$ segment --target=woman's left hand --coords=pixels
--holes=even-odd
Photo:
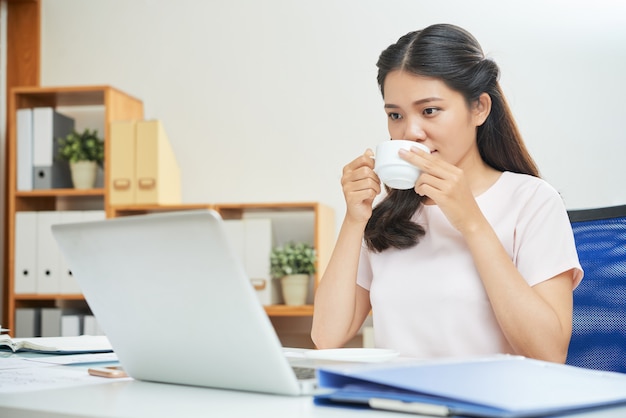
[[[423,151],[414,146],[410,151],[400,150],[400,157],[418,168],[422,171],[414,187],[415,192],[430,199],[438,205],[453,226],[462,233],[471,229],[484,218],[476,202],[468,181],[462,169],[444,161],[436,156]]]

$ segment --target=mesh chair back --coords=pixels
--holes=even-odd
[[[569,211],[570,218],[580,261],[585,274],[583,280],[574,292],[573,332],[567,360],[567,364],[593,369],[626,372],[626,205],[622,206],[584,210]]]

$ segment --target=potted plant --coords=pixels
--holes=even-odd
[[[96,178],[98,166],[102,166],[104,159],[104,141],[98,137],[98,131],[86,129],[81,133],[74,130],[64,138],[59,138],[58,158],[68,161],[70,166],[72,179],[75,188],[80,189],[88,189],[94,186]]]
[[[304,305],[306,301],[310,277],[315,271],[316,251],[312,246],[306,243],[298,242],[290,242],[284,245],[275,247],[271,250],[270,259],[270,275],[274,278],[280,279],[284,300],[287,305]]]

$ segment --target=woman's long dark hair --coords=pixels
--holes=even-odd
[[[469,106],[477,101],[482,93],[488,93],[492,100],[491,111],[485,122],[477,130],[477,145],[481,156],[485,163],[499,171],[508,171],[527,174],[539,177],[538,169],[528,152],[498,82],[499,68],[495,62],[486,58],[479,43],[470,33],[459,27],[447,24],[438,24],[405,35],[382,52],[377,63],[379,87],[384,98],[384,82],[389,72],[399,70],[422,76],[440,79],[450,88],[462,94]],[[374,208],[365,230],[365,242],[370,250],[380,252],[391,247],[402,249],[414,246],[425,233],[424,228],[410,220],[422,203],[422,198],[412,190],[398,190],[387,188],[388,195]]]

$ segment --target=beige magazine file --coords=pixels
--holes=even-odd
[[[114,206],[127,205],[150,205],[177,204],[181,202],[180,171],[177,161],[162,124],[160,120],[118,121],[111,123],[110,140],[111,171],[109,189],[110,204]]]
[[[174,153],[162,124],[158,119],[148,121],[138,121],[136,127],[136,144],[135,173],[137,182],[136,197],[135,203],[144,205],[149,204],[159,205],[164,204],[177,204],[181,202],[181,183],[180,170]]]
[[[111,159],[110,166],[109,200],[111,205],[130,205],[135,204],[136,196],[135,161],[136,150],[135,137],[136,121],[115,121],[110,124],[110,157]]]

